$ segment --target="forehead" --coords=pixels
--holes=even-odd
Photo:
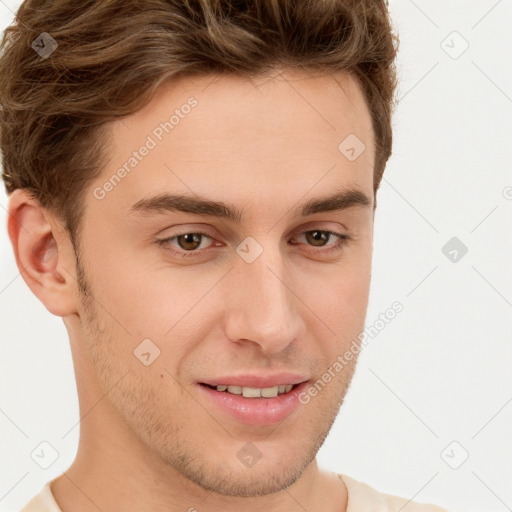
[[[358,83],[351,75],[341,72],[319,76],[295,72],[275,72],[262,77],[250,78],[233,75],[216,75],[180,78],[161,85],[149,104],[134,114],[111,124],[112,145],[109,164],[94,186],[102,186],[109,180],[113,183],[101,204],[104,209],[110,207],[127,212],[132,204],[145,195],[171,190],[221,198],[235,203],[237,193],[243,199],[250,189],[252,197],[264,198],[275,190],[286,191],[294,188],[304,193],[316,185],[328,189],[335,183],[338,188],[355,186],[371,195],[373,182],[374,141],[371,116]],[[346,139],[362,153],[352,161],[344,152]]]

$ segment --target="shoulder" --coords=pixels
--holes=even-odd
[[[359,512],[363,510],[374,512],[398,512],[403,510],[403,512],[449,512],[446,510],[436,505],[412,501],[406,498],[383,493],[366,484],[346,475],[338,474],[338,477],[342,479],[347,489],[348,497],[347,508],[346,512]]]
[[[47,482],[41,489],[39,493],[32,498],[21,510],[20,512],[61,512],[61,510],[56,502],[50,487],[51,482]]]

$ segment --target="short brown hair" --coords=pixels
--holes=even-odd
[[[80,230],[85,188],[102,170],[107,142],[105,127],[107,122],[134,113],[148,103],[158,86],[166,80],[177,77],[229,72],[247,76],[254,76],[279,67],[330,72],[345,70],[357,77],[371,113],[376,147],[374,174],[374,192],[378,189],[392,146],[391,118],[396,80],[395,58],[399,40],[393,31],[385,0],[85,0],[26,0],[19,9],[16,20],[4,33],[0,63],[0,140],[3,159],[3,176],[7,193],[22,187],[62,220],[73,242]],[[50,55],[37,54],[35,45],[44,46],[40,39],[43,32],[48,50],[53,38],[59,46]]]

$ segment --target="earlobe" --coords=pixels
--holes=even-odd
[[[52,314],[59,316],[66,316],[76,311],[73,290],[75,283],[72,272],[73,259],[69,257],[69,251],[66,247],[65,238],[62,234],[57,232],[57,224],[51,225],[49,212],[43,207],[24,190],[18,189],[9,196],[8,217],[8,231],[18,268],[24,280],[31,290]],[[66,269],[70,272],[61,272]]]

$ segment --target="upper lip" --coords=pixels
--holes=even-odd
[[[243,387],[262,388],[269,388],[281,385],[293,385],[301,383],[309,379],[302,375],[291,373],[277,373],[279,374],[265,375],[250,374],[231,376],[223,376],[200,381],[201,383],[211,385],[209,386],[226,385],[231,385]]]

